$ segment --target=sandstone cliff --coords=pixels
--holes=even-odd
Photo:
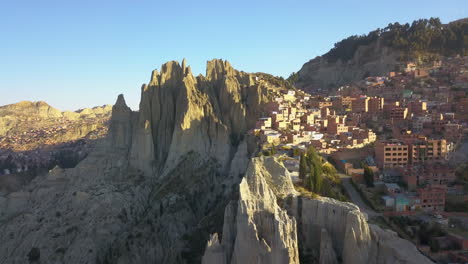
[[[194,77],[186,63],[169,62],[153,73],[149,84],[142,86],[142,97],[139,112],[133,112],[126,104],[123,96],[119,96],[113,107],[108,136],[88,157],[72,169],[53,169],[46,175],[37,177],[22,190],[6,195],[0,195],[0,263],[27,263],[29,252],[40,252],[40,263],[290,263],[299,263],[301,253],[315,261],[353,263],[428,263],[412,245],[390,233],[367,224],[356,206],[329,199],[311,200],[297,196],[288,172],[280,162],[273,158],[251,158],[257,151],[256,141],[246,134],[262,111],[262,106],[270,97],[268,83],[257,81],[254,75],[236,71],[225,61],[215,60],[208,62],[206,76]]]
[[[268,101],[268,88],[261,83],[254,81],[254,75],[237,71],[226,61],[214,60],[208,62],[206,76],[193,76],[190,67],[183,61],[182,65],[176,62],[170,62],[163,65],[160,72],[154,70],[149,84],[142,87],[142,92],[139,115],[134,134],[139,136],[135,137],[130,155],[133,166],[142,170],[148,175],[157,172],[162,175],[174,167],[184,154],[192,151],[208,158],[216,158],[221,168],[227,169],[239,142],[241,142],[248,128],[251,128],[260,114],[262,105]]]
[[[212,236],[207,245],[203,260],[203,264],[218,263],[276,263],[269,256],[275,256],[282,263],[300,263],[296,253],[301,251],[301,263],[382,263],[386,264],[395,263],[432,263],[428,259],[419,253],[415,246],[409,242],[400,238],[393,232],[381,229],[374,225],[368,225],[365,218],[357,206],[327,198],[311,199],[300,197],[290,188],[292,184],[286,169],[280,174],[282,165],[273,158],[253,158],[250,164],[245,177],[240,184],[240,194],[236,211],[233,202],[226,207],[221,243],[217,234]],[[285,190],[289,190],[288,197],[284,197],[285,192],[278,193],[273,190],[279,188]],[[283,208],[278,206],[279,199],[283,201]],[[287,251],[283,246],[290,247]]]
[[[294,193],[291,179],[284,176],[280,179],[280,174],[271,174],[271,171],[277,172],[282,169],[287,174],[287,170],[271,158],[254,158],[247,169],[246,175],[240,184],[240,191],[239,200],[237,204],[230,203],[226,209],[224,219],[224,225],[221,244],[216,233],[208,243],[202,263],[206,264],[215,263],[258,263],[299,263],[299,259],[296,220],[292,217],[288,216],[287,212],[279,207],[277,203],[277,196],[271,187],[277,186],[274,182],[282,182],[281,188]]]
[[[113,107],[107,139],[96,147],[95,151],[73,169],[51,171],[48,175],[37,177],[23,190],[0,197],[0,263],[25,263],[31,250],[40,250],[40,258],[43,263],[199,263],[209,234],[222,231],[224,209],[230,200],[239,195],[238,187],[252,154],[257,150],[256,141],[245,134],[261,113],[263,103],[269,102],[270,94],[268,83],[256,81],[253,75],[234,70],[227,61],[216,60],[208,62],[206,76],[194,77],[186,63],[169,62],[153,73],[149,85],[142,85],[142,95],[139,112],[132,112],[121,95]]]

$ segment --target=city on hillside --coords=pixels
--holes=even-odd
[[[396,0],[391,2],[370,0],[348,1],[184,1],[45,1],[3,1],[0,8],[0,170],[0,264],[468,264],[468,33],[467,0],[419,1]]]
[[[272,155],[282,157],[295,182],[299,184],[307,179],[300,177],[300,163],[311,146],[336,167],[343,177],[349,177],[372,212],[384,216],[392,227],[401,231],[402,235],[417,244],[421,251],[435,258],[445,258],[452,254],[454,258],[465,258],[459,250],[468,250],[468,166],[465,162],[468,146],[468,57],[458,57],[441,59],[429,65],[417,65],[412,62],[400,65],[399,69],[384,76],[370,76],[361,81],[339,88],[337,93],[328,94],[318,91],[314,95],[293,89],[277,93],[275,100],[267,105],[267,112],[257,121],[255,129],[249,132],[260,138],[263,143],[263,155]],[[433,223],[439,223],[443,228],[432,228]]]

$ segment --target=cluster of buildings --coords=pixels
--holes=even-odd
[[[309,146],[314,146],[319,152],[335,161],[336,167],[350,175],[355,182],[365,184],[363,164],[367,165],[374,173],[374,187],[363,190],[372,204],[376,201],[378,209],[382,209],[385,216],[397,216],[426,217],[431,214],[439,217],[432,217],[428,221],[440,222],[449,229],[446,207],[449,202],[463,204],[468,203],[468,194],[464,185],[457,180],[453,154],[461,144],[466,144],[463,140],[468,134],[468,57],[457,57],[435,62],[429,65],[418,65],[410,63],[401,66],[400,70],[390,73],[386,76],[369,77],[364,80],[339,89],[337,93],[312,95],[292,90],[277,93],[275,100],[266,106],[266,114],[257,121],[254,133],[262,139],[264,148],[276,148],[279,155],[284,150],[304,149]],[[449,232],[449,240],[457,244],[462,251],[450,251],[453,259],[464,259],[468,246],[468,236],[455,232]],[[295,180],[299,165],[298,151],[283,162]]]
[[[33,127],[18,127],[8,133],[4,136],[0,136],[0,150],[6,150],[11,149],[17,151],[25,151],[42,146],[46,146],[56,144],[58,138],[62,135],[74,129],[79,131],[81,126],[84,124],[96,124],[96,130],[94,133],[101,136],[107,133],[107,125],[105,125],[108,119],[98,118],[75,121],[63,118],[55,120],[49,125],[37,125]],[[41,121],[38,121],[34,124],[40,124]]]
[[[468,122],[466,109],[468,86],[468,57],[459,57],[455,58],[447,58],[429,65],[419,66],[413,63],[408,63],[398,72],[392,72],[386,77],[370,77],[352,87],[341,91],[353,98],[353,94],[365,92],[382,96],[382,107],[376,110],[374,104],[370,119],[375,123],[376,129],[379,133],[379,138],[374,144],[374,153],[372,161],[367,164],[373,166],[376,173],[376,182],[384,184],[386,195],[382,197],[387,208],[399,212],[419,210],[429,210],[444,211],[446,198],[452,198],[461,202],[468,202],[468,196],[463,191],[463,186],[456,184],[455,170],[449,163],[451,155],[468,131],[467,126]],[[350,107],[352,112],[370,107],[371,98],[362,96],[358,99],[354,99],[353,103],[358,100],[365,101],[363,106]],[[355,175],[356,180],[362,180],[359,175]]]
[[[448,164],[451,155],[468,131],[468,57],[449,58],[426,65],[419,65],[408,63],[401,66],[399,71],[391,72],[386,76],[369,77],[346,87],[341,87],[336,94],[322,94],[313,96],[299,91],[290,90],[278,93],[274,101],[266,105],[266,115],[257,121],[254,133],[262,138],[265,146],[287,147],[303,149],[312,144],[321,154],[333,156],[340,169],[354,176],[355,180],[363,182],[363,169],[341,157],[347,156],[354,158],[366,153],[359,162],[367,163],[375,172],[375,182],[382,185],[382,198],[388,210],[403,212],[418,210],[431,211],[429,210],[443,211],[447,197],[455,198],[462,202],[468,202],[468,196],[464,192],[462,186],[455,184],[455,169]],[[366,146],[371,146],[372,152],[363,151]]]
[[[426,250],[429,255],[455,263],[468,263],[468,225],[463,228],[451,222],[456,217],[468,223],[468,212],[447,212],[448,206],[455,209],[454,205],[468,205],[467,184],[456,179],[456,166],[467,162],[456,157],[455,152],[467,145],[468,125],[468,57],[444,58],[444,59],[429,65],[418,65],[411,63],[402,66],[400,70],[381,77],[369,77],[362,81],[346,87],[342,87],[336,96],[323,98],[331,102],[331,107],[339,111],[345,111],[348,116],[357,117],[362,127],[367,126],[377,132],[377,139],[373,144],[373,148],[360,151],[340,150],[331,155],[337,163],[337,167],[349,174],[355,182],[365,185],[364,168],[356,164],[363,163],[374,171],[374,188],[365,188],[364,194],[378,209],[382,209],[385,216],[405,216],[441,226],[448,231],[446,235],[432,239],[441,249],[436,253]],[[346,109],[339,109],[340,105]]]
[[[92,148],[94,140],[104,137],[107,133],[108,128],[107,124],[108,120],[108,116],[98,116],[90,118],[73,120],[65,118],[58,118],[50,120],[35,119],[29,120],[20,120],[19,125],[12,129],[4,136],[0,136],[0,176],[38,170],[47,169],[57,164],[57,156],[66,153],[80,159],[86,156]],[[78,138],[74,135],[65,135],[67,133],[80,130],[83,125],[90,125],[95,129],[88,133],[85,138]],[[63,155],[62,159],[68,158]]]
[[[342,148],[358,148],[376,141],[376,134],[370,129],[361,125],[359,116],[352,113],[348,114],[344,111],[334,109],[332,101],[326,100],[293,90],[289,90],[285,92],[277,94],[275,100],[266,106],[267,111],[267,115],[261,118],[257,121],[254,133],[260,136],[264,142],[270,145],[287,145],[291,147],[304,148],[310,145],[314,146],[319,152],[326,153],[331,153]],[[346,107],[340,104],[340,108]]]

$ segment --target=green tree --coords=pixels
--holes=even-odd
[[[276,154],[277,152],[275,144],[273,142],[271,149],[271,154],[272,156]]]
[[[306,178],[307,172],[308,171],[306,158],[304,153],[301,153],[299,164],[299,178],[303,180],[307,179]]]
[[[323,182],[323,177],[322,166],[316,163],[314,165],[314,172],[315,176],[314,181],[314,192],[319,193],[321,193]]]
[[[363,177],[367,187],[373,187],[374,185],[374,174],[372,170],[367,166],[364,166],[364,173]]]
[[[321,156],[316,152],[314,146],[313,148],[312,146],[308,148],[306,156],[306,167],[309,171],[308,176],[308,186],[311,192],[320,193],[322,187],[323,179],[323,161]]]

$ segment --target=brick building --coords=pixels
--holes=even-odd
[[[427,112],[427,103],[423,101],[419,100],[417,101],[413,101],[408,104],[408,111],[412,114],[417,115],[421,115]]]
[[[426,163],[432,161],[441,161],[446,159],[447,155],[447,143],[445,139],[432,139],[420,138],[415,141],[411,140],[407,140],[409,144],[409,150],[410,164],[414,164],[413,165]]]
[[[445,207],[445,198],[447,190],[446,186],[440,185],[429,185],[424,188],[419,188],[417,191],[419,195],[421,202],[421,208],[424,210],[428,210],[443,211]]]
[[[383,141],[375,143],[375,153],[377,165],[381,168],[390,168],[400,166],[404,166],[408,165],[409,159],[409,146],[401,142],[395,141]]]
[[[361,97],[354,100],[352,101],[351,105],[351,109],[353,113],[364,113],[369,111],[369,102],[370,98],[368,97]]]
[[[380,97],[370,97],[369,100],[368,104],[369,112],[374,113],[378,112],[382,110],[383,110],[384,100],[384,98]]]

